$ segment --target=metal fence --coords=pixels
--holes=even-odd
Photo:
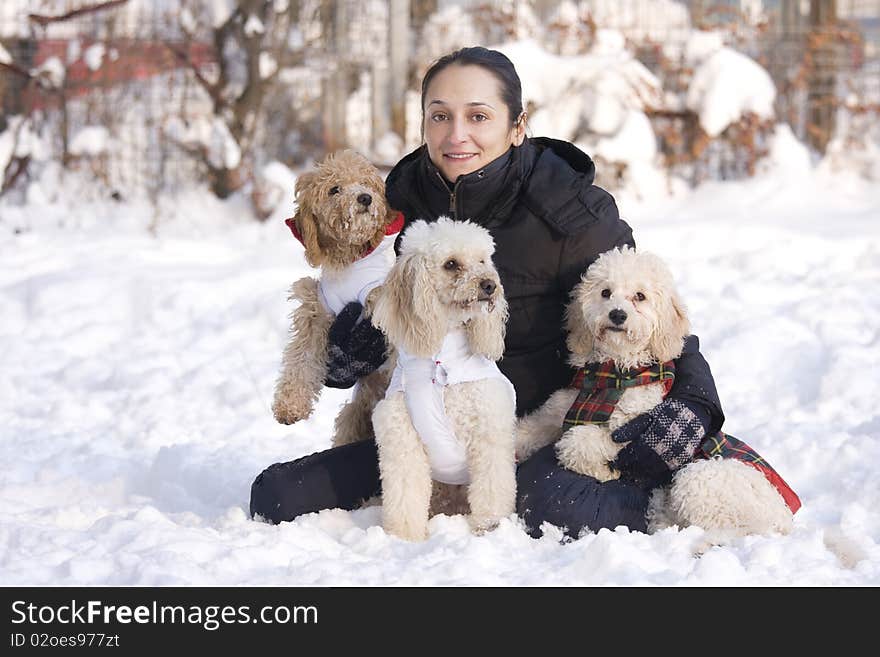
[[[0,66],[1,133],[15,116],[31,116],[41,133],[49,136],[54,158],[70,167],[86,168],[119,194],[144,193],[155,197],[163,190],[179,188],[205,176],[198,162],[168,139],[163,128],[172,117],[188,122],[212,111],[210,100],[166,46],[182,44],[177,19],[179,5],[176,1],[119,3],[118,7],[47,24],[8,9],[0,12],[0,43],[12,61]],[[689,25],[723,30],[727,41],[765,66],[777,84],[777,114],[791,124],[795,133],[821,151],[832,137],[839,113],[877,113],[880,106],[880,0],[725,2],[666,2],[678,6]],[[279,89],[266,103],[258,139],[247,165],[252,168],[271,158],[294,163],[323,150],[325,136],[322,124],[322,75],[334,57],[350,62],[352,53],[335,53],[326,45],[312,67],[285,72]],[[613,27],[622,31],[638,56],[670,88],[687,85],[690,73],[685,62],[668,59],[660,45],[683,34],[682,27],[654,24],[661,0],[628,3],[628,12],[612,12],[613,3],[596,0],[576,5],[589,28]],[[366,61],[350,75],[349,92],[362,91],[351,103],[367,113],[372,108],[369,51],[386,48],[387,38],[364,33],[357,44]],[[667,156],[684,155],[697,138],[687,116],[657,116],[662,148]],[[71,149],[77,134],[86,126],[105,126],[114,145],[97,157],[81,157]],[[350,13],[361,24],[388,24],[388,3],[351,3]],[[748,174],[748,163],[737,162],[723,147],[711,146],[702,157],[714,159],[725,177]],[[187,44],[191,59],[209,71],[213,57],[210,44]],[[533,0],[528,11],[542,21],[551,20],[561,3]],[[419,12],[458,3],[472,11],[486,11],[492,2],[412,3]],[[54,58],[65,74],[59,87],[51,89],[34,81],[35,75],[52,76]],[[20,178],[30,175],[26,168],[9,166],[2,182],[7,189],[20,188]],[[97,1],[70,1],[52,4],[57,11],[74,12]],[[662,123],[678,136],[664,139]],[[761,151],[752,134],[751,151]],[[518,20],[515,11],[504,19]]]

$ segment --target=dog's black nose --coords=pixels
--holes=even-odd
[[[362,193],[357,197],[357,201],[361,204],[367,207],[371,204],[372,200],[372,196],[366,193]]]
[[[488,279],[483,279],[485,280],[480,281],[479,285],[482,295],[488,298],[493,294],[496,288],[496,284],[492,281]]]
[[[615,309],[609,312],[609,318],[614,324],[619,326],[625,322],[627,318],[626,312],[620,309]]]

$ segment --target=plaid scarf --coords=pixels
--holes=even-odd
[[[801,503],[797,495],[770,464],[751,447],[734,437],[720,431],[716,434],[706,437],[698,447],[694,456],[699,459],[724,458],[730,458],[738,460],[759,470],[765,477],[777,490],[793,514],[800,508]]]
[[[601,364],[587,364],[577,372],[569,387],[579,389],[578,396],[565,417],[564,425],[566,429],[576,425],[593,424],[607,424],[618,402],[627,388],[659,382],[665,386],[664,397],[670,392],[675,376],[675,364],[671,361],[645,368],[619,371],[611,360]],[[694,452],[693,459],[733,458],[759,470],[777,490],[793,514],[800,508],[801,503],[797,495],[772,466],[752,448],[741,440],[720,431],[716,434],[706,436]]]
[[[672,387],[675,374],[675,366],[673,360],[643,368],[637,368],[629,370],[619,370],[611,360],[601,364],[589,363],[578,370],[569,387],[579,389],[579,394],[566,415],[564,422],[565,427],[588,424],[607,424],[619,401],[627,388],[659,382],[665,386],[664,397]]]

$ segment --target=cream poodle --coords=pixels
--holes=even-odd
[[[397,363],[385,398],[376,405],[372,418],[378,448],[382,490],[382,518],[386,531],[407,540],[425,540],[429,516],[438,512],[461,513],[469,509],[468,522],[477,534],[492,528],[500,519],[514,512],[516,487],[514,451],[515,391],[494,362],[503,354],[507,306],[497,271],[491,261],[495,246],[487,230],[469,222],[456,222],[442,216],[436,223],[414,222],[403,235],[399,257],[375,301],[372,319],[396,349]]]
[[[283,354],[281,369],[276,384],[272,409],[277,422],[289,425],[310,416],[325,381],[329,329],[337,313],[349,302],[356,300],[368,308],[374,289],[383,282],[394,261],[393,243],[404,219],[388,207],[384,192],[384,183],[377,170],[364,156],[350,150],[329,154],[313,171],[302,174],[295,183],[297,213],[286,223],[304,247],[306,259],[311,266],[320,269],[320,279],[308,277],[297,280],[290,289],[290,299],[300,303],[291,314],[290,337]],[[384,394],[391,368],[385,366],[357,382],[352,400],[337,415],[333,444],[340,445],[373,436],[370,415],[375,404]]]
[[[611,465],[625,444],[612,441],[611,432],[662,402],[674,378],[674,359],[680,356],[690,324],[668,268],[656,255],[625,248],[603,253],[590,267],[574,289],[566,317],[571,364],[587,374],[580,385],[556,391],[543,406],[517,423],[517,457],[521,461],[543,446],[555,441],[558,460],[565,467],[603,482],[621,476]],[[694,525],[726,535],[790,531],[793,512],[782,495],[792,492],[762,458],[749,462],[732,458],[709,457],[715,454],[733,455],[732,445],[748,447],[731,437],[721,434],[704,440],[692,461],[677,472],[670,485],[654,490],[648,509],[648,527],[651,532],[673,525]],[[630,376],[644,369],[639,384],[603,392],[602,377]]]

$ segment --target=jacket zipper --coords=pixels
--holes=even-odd
[[[455,204],[457,189],[459,182],[457,181],[454,186],[454,187],[451,191],[446,181],[443,177],[441,173],[437,169],[436,173],[438,177],[441,181],[447,191],[450,195],[450,201],[449,210],[452,215],[452,219],[457,219],[456,212]]]

